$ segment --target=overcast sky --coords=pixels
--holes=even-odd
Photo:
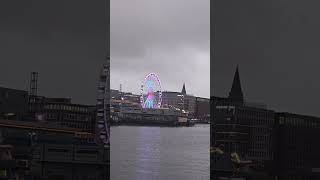
[[[285,111],[320,116],[320,83],[319,79],[320,75],[320,20],[319,1],[278,0],[264,1],[248,0],[244,1],[234,0],[216,0],[215,5],[215,22],[215,47],[213,59],[213,89],[213,93],[217,96],[226,96],[230,89],[236,65],[239,64],[241,81],[246,100],[265,103],[271,108],[278,111]]]
[[[183,83],[185,82],[187,93],[204,97],[209,97],[210,93],[210,0],[111,0],[111,30],[111,88],[118,89],[122,83],[122,90],[137,93],[139,93],[141,82],[148,73],[152,72],[156,73],[160,77],[162,84],[162,89],[170,91],[181,91]]]
[[[28,89],[29,76],[31,71],[39,71],[39,94],[52,97],[71,97],[76,102],[94,104],[96,100],[96,88],[99,71],[106,57],[107,52],[106,43],[106,35],[109,34],[106,21],[106,14],[109,14],[109,8],[105,6],[107,1],[103,0],[96,0],[92,1],[88,0],[0,0],[0,86],[21,89]]]

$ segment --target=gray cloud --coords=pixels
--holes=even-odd
[[[226,96],[231,86],[232,80],[236,65],[239,64],[240,68],[240,75],[242,79],[243,90],[247,100],[252,101],[264,102],[272,108],[278,111],[285,111],[313,115],[320,115],[319,107],[320,103],[318,95],[320,88],[318,67],[320,66],[319,42],[320,38],[319,33],[320,25],[319,21],[320,13],[317,9],[320,3],[315,1],[310,1],[302,3],[296,0],[290,1],[256,1],[252,0],[246,1],[229,0],[227,1],[216,1],[215,6],[215,36],[214,65],[212,70],[213,74],[213,84],[212,93],[218,96]]]
[[[125,91],[139,92],[141,82],[146,74],[150,72],[154,72],[158,74],[162,81],[162,85],[164,90],[180,91],[184,82],[186,83],[187,91],[195,95],[209,97],[210,87],[209,81],[210,71],[209,67],[210,63],[209,57],[210,29],[210,15],[209,0],[126,0],[111,1],[111,87],[118,89],[121,82]]]
[[[29,75],[31,71],[38,71],[40,75],[39,80],[39,91],[40,95],[59,97],[72,97],[75,102],[94,104],[96,97],[96,86],[99,70],[108,52],[106,49],[106,37],[107,33],[106,16],[106,1],[70,0],[50,0],[46,1],[40,0],[4,0],[0,2],[0,74],[0,85],[13,88],[24,89],[28,88]]]

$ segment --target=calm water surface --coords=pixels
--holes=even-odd
[[[197,125],[193,127],[181,127],[177,128],[157,127],[122,126],[111,127],[111,180],[210,180],[209,163],[209,153],[210,131],[210,125]]]

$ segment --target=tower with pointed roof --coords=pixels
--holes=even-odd
[[[242,90],[241,85],[239,71],[239,69],[237,65],[236,71],[234,75],[234,77],[231,90],[229,93],[229,97],[228,98],[232,100],[234,102],[236,102],[243,103],[244,99]]]
[[[186,95],[186,91],[185,84],[184,82],[183,87],[181,93],[184,95]]]

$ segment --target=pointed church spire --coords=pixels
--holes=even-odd
[[[238,66],[237,66],[233,81],[231,90],[229,94],[229,98],[233,100],[234,101],[243,103],[242,102],[244,101],[243,94],[241,86],[239,71],[239,70]]]
[[[185,95],[186,95],[186,93],[185,82],[183,85],[182,92],[181,93]]]

